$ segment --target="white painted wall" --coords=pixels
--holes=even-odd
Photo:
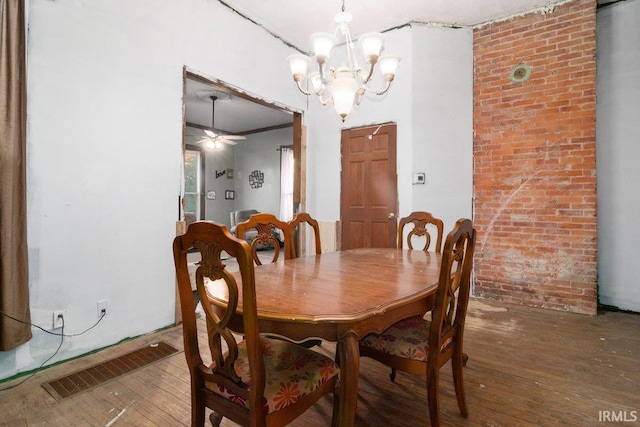
[[[597,155],[598,253],[599,303],[640,312],[640,282],[633,260],[637,252],[637,243],[640,239],[640,230],[637,225],[640,208],[640,193],[636,185],[640,180],[640,169],[637,165],[637,160],[640,156],[640,117],[638,106],[640,95],[640,50],[637,45],[640,38],[640,0],[632,0],[614,4],[597,11]]]
[[[367,99],[341,124],[332,108],[322,106],[313,98],[309,99],[308,132],[308,211],[322,221],[334,221],[340,219],[340,128],[350,128],[385,122],[397,122],[397,147],[399,215],[404,216],[415,210],[426,210],[443,219],[447,233],[459,217],[472,217],[472,161],[473,57],[472,30],[432,27],[415,25],[386,33],[386,53],[401,56],[402,60],[392,88],[383,101]],[[427,184],[419,186],[412,185],[413,172],[425,172]]]
[[[215,1],[191,0],[55,0],[28,0],[28,130],[27,141],[29,274],[32,322],[46,327],[51,324],[53,310],[66,309],[66,333],[78,333],[97,321],[97,300],[110,299],[109,313],[99,326],[78,338],[66,339],[59,353],[50,363],[68,358],[170,325],[174,321],[175,287],[171,243],[175,233],[181,169],[183,67],[208,77],[216,78],[264,98],[301,111],[305,105],[293,89],[285,59],[293,50]],[[0,353],[0,379],[37,367],[56,350],[59,339],[34,329],[34,338],[16,350]]]
[[[473,34],[471,29],[438,28],[416,26],[413,31],[413,95],[412,102],[413,128],[411,150],[411,168],[404,168],[401,172],[399,183],[400,187],[411,186],[410,200],[405,205],[401,203],[400,216],[406,216],[411,212],[424,210],[443,220],[445,236],[459,218],[472,218],[473,176]],[[425,172],[425,185],[411,185],[413,172]]]
[[[224,144],[222,148],[213,150],[203,150],[206,157],[204,176],[205,176],[205,194],[210,191],[215,191],[215,199],[208,199],[205,195],[205,219],[226,225],[230,229],[230,212],[235,210],[236,200],[225,199],[225,194],[227,190],[235,191],[235,172],[229,178],[226,171],[229,169],[235,170],[235,146]],[[220,173],[224,172],[224,174],[217,176],[215,172]]]
[[[236,168],[234,175],[236,191],[236,210],[252,209],[280,216],[280,154],[279,147],[283,145],[291,145],[293,140],[293,128],[285,128],[246,136],[247,140],[239,142],[236,146]],[[261,171],[265,177],[261,188],[251,188],[249,182],[249,174],[256,170]]]

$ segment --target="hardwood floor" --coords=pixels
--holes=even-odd
[[[608,415],[598,411],[609,411],[638,421],[623,423],[627,425],[640,425],[640,315],[608,311],[596,317],[531,308],[481,300],[471,300],[465,334],[465,349],[470,358],[464,372],[469,419],[460,418],[455,398],[449,365],[443,366],[440,385],[443,426],[577,426],[618,424],[599,421]],[[44,370],[13,390],[0,392],[0,425],[13,426],[175,426],[188,425],[190,418],[188,373],[182,352],[59,403],[41,387],[41,383],[112,358],[155,342],[164,341],[182,350],[181,327],[174,327]],[[423,379],[399,372],[394,384],[388,378],[389,369],[365,357],[362,361],[356,424],[360,426],[379,426],[410,427],[429,424],[425,384]],[[298,427],[330,425],[332,398],[326,398],[291,425]],[[325,343],[317,350],[333,357],[335,346],[331,343]],[[222,426],[234,426],[227,420],[223,420]],[[3,382],[0,388],[10,386],[13,382]]]

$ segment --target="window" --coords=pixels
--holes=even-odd
[[[192,150],[185,150],[184,163],[184,178],[185,182],[184,197],[184,210],[185,214],[190,213],[194,215],[197,220],[201,219],[200,214],[201,177],[201,155],[200,151]]]
[[[281,162],[281,172],[280,183],[281,187],[280,202],[280,219],[283,221],[289,221],[293,218],[294,202],[293,204],[294,176],[294,161],[293,146],[280,146]]]

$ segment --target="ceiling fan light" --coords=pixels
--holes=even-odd
[[[378,60],[383,48],[384,44],[384,38],[382,34],[378,33],[367,33],[362,35],[361,35],[358,41],[363,53],[365,58],[369,64],[375,64]]]
[[[223,147],[223,145],[221,141],[217,140],[213,143],[215,149],[222,149]]]
[[[215,142],[211,140],[207,140],[205,143],[205,148],[210,149],[215,149],[216,147]]]

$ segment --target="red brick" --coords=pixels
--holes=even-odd
[[[475,264],[475,292],[477,296],[533,306],[595,314],[597,306],[597,258],[595,151],[595,42],[595,0],[577,0],[556,7],[552,13],[527,15],[487,25],[474,31],[474,219],[479,235]],[[531,79],[522,83],[512,83],[508,76],[512,66],[525,61],[532,69]]]

